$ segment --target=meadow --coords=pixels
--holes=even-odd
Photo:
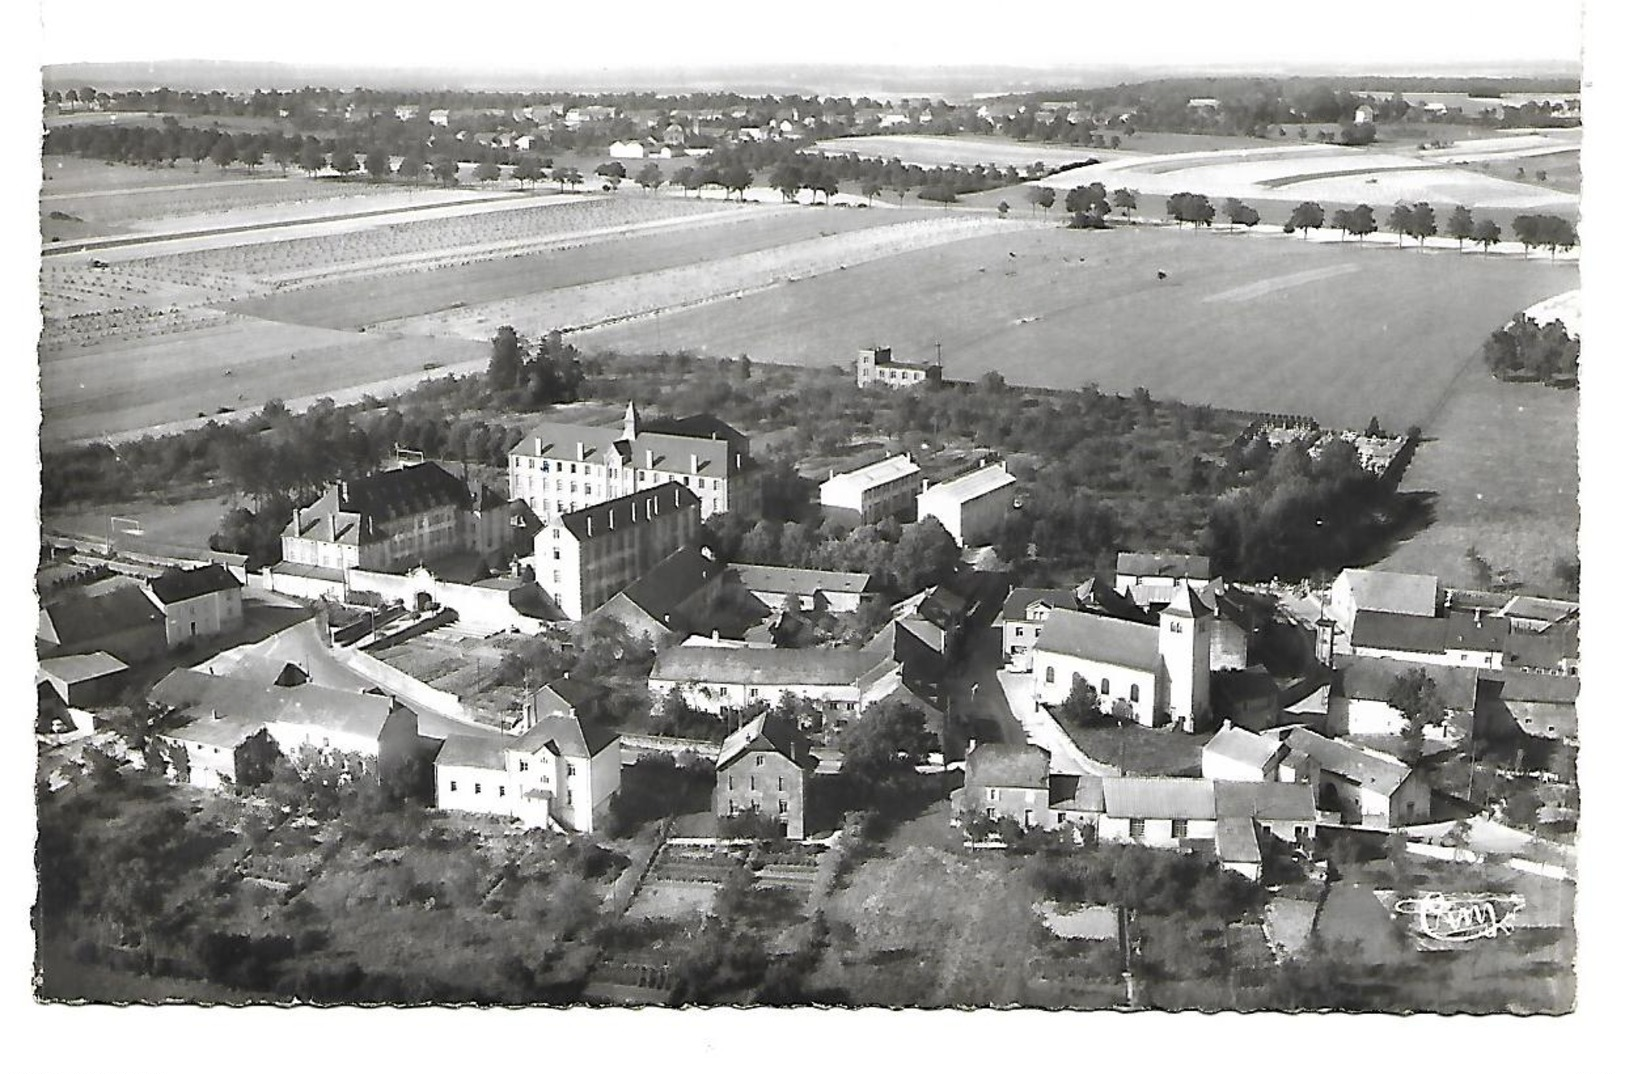
[[[1277,235],[1119,226],[1109,231],[1017,230],[917,251],[760,292],[730,303],[661,316],[659,325],[632,323],[583,332],[585,344],[628,350],[678,349],[807,365],[852,361],[859,347],[889,343],[901,359],[923,359],[940,343],[948,376],[968,380],[994,370],[1014,384],[1063,388],[1093,383],[1110,392],[1145,387],[1155,396],[1225,407],[1307,414],[1331,424],[1363,427],[1374,413],[1389,428],[1431,424],[1464,362],[1472,361],[1487,334],[1532,303],[1574,288],[1578,270],[1570,263],[1463,256],[1443,247],[1427,251],[1297,241]]]

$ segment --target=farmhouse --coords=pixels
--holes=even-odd
[[[643,143],[636,141],[613,141],[608,148],[608,155],[613,159],[643,159],[649,154]]]
[[[598,691],[566,677],[544,687],[526,699],[517,737],[451,734],[446,737],[433,762],[437,807],[511,817],[531,827],[553,827],[588,833],[601,825],[620,784],[621,753],[619,735],[605,727],[598,716]]]
[[[593,617],[614,619],[622,624],[631,636],[646,638],[655,645],[693,633],[704,625],[706,603],[720,591],[725,570],[708,551],[688,545],[671,554],[592,613]]]
[[[1329,610],[1332,618],[1345,634],[1353,635],[1359,617],[1369,612],[1430,619],[1438,615],[1441,605],[1441,591],[1436,576],[1349,568],[1341,572],[1332,585]]]
[[[809,743],[792,721],[772,712],[761,713],[725,738],[717,758],[713,808],[716,817],[732,817],[752,812],[777,824],[786,839],[804,839],[808,784],[818,764]]]
[[[548,521],[566,513],[671,482],[683,485],[697,497],[703,518],[724,512],[752,512],[759,502],[758,472],[750,455],[749,439],[711,415],[699,415],[673,422],[645,423],[630,402],[620,428],[549,422],[536,427],[509,452],[509,476],[512,495],[528,504],[540,520]]]
[[[819,703],[831,723],[838,725],[861,716],[870,706],[904,691],[900,663],[881,652],[827,649],[786,650],[755,648],[727,648],[684,644],[657,654],[648,684],[651,695],[677,693],[694,709],[715,713],[729,707],[742,708],[758,701],[773,705],[786,696],[800,697]]]
[[[985,461],[977,469],[939,484],[925,484],[916,497],[918,519],[935,517],[962,548],[992,542],[1016,501],[1016,480],[1000,462],[988,466]]]
[[[1424,823],[1431,817],[1431,790],[1422,774],[1390,756],[1343,741],[1332,739],[1301,727],[1277,732],[1292,752],[1281,768],[1282,776],[1294,782],[1306,780],[1314,783],[1316,800],[1322,808],[1340,813],[1345,823],[1384,829],[1394,826]],[[1307,759],[1307,763],[1292,761],[1297,754]]]
[[[172,761],[177,777],[202,788],[219,788],[225,781],[240,782],[274,750],[297,762],[300,752],[310,748],[325,758],[388,768],[406,761],[417,746],[417,715],[388,697],[308,684],[281,686],[228,675],[214,675],[190,669],[177,669],[154,686],[148,698],[157,707],[189,719],[184,726],[159,734],[159,740],[173,747]]]
[[[1474,712],[1474,733],[1487,738],[1511,734],[1515,730],[1534,737],[1572,743],[1577,740],[1578,724],[1576,705],[1579,692],[1578,680],[1569,676],[1510,672],[1499,678],[1485,678],[1479,681]]]
[[[1178,583],[1183,580],[1200,586],[1212,580],[1210,560],[1205,556],[1169,553],[1147,553],[1121,552],[1117,555],[1115,589],[1124,595],[1133,592],[1140,603],[1157,602],[1156,593],[1165,594],[1160,602],[1170,599]]]
[[[700,526],[699,498],[686,487],[672,481],[644,491],[633,492],[556,516],[537,540],[533,559],[536,579],[565,616],[576,621],[599,608],[696,537]]]
[[[893,360],[891,347],[873,347],[860,350],[856,367],[857,386],[863,388],[877,385],[890,388],[911,387],[926,384],[940,384],[942,380],[942,367],[940,362],[924,363],[910,363]]]
[[[191,569],[171,569],[152,581],[147,588],[154,602],[163,611],[167,644],[171,649],[189,643],[198,638],[228,633],[241,628],[243,620],[241,597],[242,583],[226,568],[216,563]]]
[[[1353,735],[1399,735],[1406,722],[1403,714],[1389,703],[1388,699],[1398,679],[1408,671],[1415,671],[1415,664],[1393,659],[1354,656],[1337,660],[1329,703],[1327,728],[1332,734]],[[1474,713],[1479,682],[1479,672],[1467,667],[1437,666],[1424,669],[1437,688],[1441,701],[1450,713],[1465,717]],[[1442,739],[1448,736],[1448,728],[1428,727],[1424,732],[1429,738]]]
[[[38,614],[37,647],[39,657],[68,656],[104,651],[129,664],[137,664],[161,655],[167,648],[164,616],[140,586],[123,586],[95,596],[70,594],[45,605]]]
[[[330,486],[313,504],[296,510],[281,539],[285,563],[331,570],[359,569],[394,573],[460,552],[495,558],[503,556],[509,541],[510,513],[506,500],[483,486],[477,493],[436,463],[424,462],[379,471],[366,477]]]
[[[36,681],[47,685],[62,704],[76,709],[113,701],[124,687],[127,679],[128,666],[122,661],[108,653],[100,651],[78,655],[53,657],[40,661]]]
[[[1173,600],[1160,611],[1154,624],[1061,609],[1051,610],[1044,632],[1032,651],[1036,703],[1056,706],[1068,698],[1076,681],[1086,682],[1097,691],[1101,706],[1119,717],[1152,727],[1171,721],[1186,731],[1199,731],[1210,719],[1210,647],[1213,612],[1187,584],[1182,582]]]
[[[803,612],[849,613],[857,611],[862,605],[878,600],[880,595],[871,575],[865,573],[826,571],[765,565],[735,564],[730,569],[739,584],[769,608],[776,610],[790,607]]]
[[[911,519],[916,505],[916,497],[924,485],[920,467],[906,455],[896,455],[848,472],[837,474],[833,472],[819,487],[819,501],[825,518],[854,526],[875,523],[887,518]]]
[[[1240,782],[1273,781],[1277,779],[1281,763],[1290,750],[1287,744],[1276,737],[1263,735],[1226,722],[1203,748],[1201,773],[1204,778]]]

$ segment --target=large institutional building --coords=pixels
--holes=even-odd
[[[568,513],[672,482],[683,486],[698,498],[702,518],[729,511],[753,512],[758,505],[760,491],[748,439],[726,423],[705,415],[650,425],[641,420],[634,405],[629,402],[621,428],[551,422],[540,425],[515,446],[509,456],[510,491],[515,499],[525,501],[544,524]]]
[[[701,523],[700,497],[683,484],[669,481],[647,490],[630,493],[554,516],[535,543],[534,566],[536,580],[568,618],[578,620],[603,605],[696,537]]]

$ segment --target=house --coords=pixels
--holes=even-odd
[[[139,586],[125,586],[94,596],[70,594],[46,604],[39,612],[36,638],[38,654],[41,658],[78,655],[104,651],[130,665],[138,664],[162,655],[168,647],[163,613]]]
[[[792,721],[774,712],[760,714],[726,737],[717,756],[713,811],[718,818],[754,813],[777,823],[786,839],[804,839],[808,784],[818,764],[809,743]]]
[[[871,706],[904,690],[900,664],[885,653],[830,649],[792,650],[681,645],[658,653],[649,677],[648,689],[655,695],[678,693],[694,709],[718,714],[728,707],[742,708],[759,701],[772,706],[787,694],[820,703],[828,722],[838,725],[860,716]]]
[[[74,708],[84,708],[114,701],[126,684],[128,665],[108,653],[99,651],[85,654],[46,658],[39,662],[37,681],[48,685],[62,704]]]
[[[450,120],[450,111],[447,109],[434,109],[429,112],[429,121],[432,126],[448,127]]]
[[[1495,614],[1507,621],[1511,630],[1517,632],[1540,633],[1559,624],[1577,621],[1579,614],[1579,604],[1571,601],[1523,595],[1518,595],[1506,602]]]
[[[944,482],[924,485],[916,498],[917,519],[935,517],[962,548],[989,543],[997,537],[1004,522],[1017,503],[1016,478],[1006,470],[1002,461],[988,466],[985,460],[977,469]]]
[[[673,421],[645,422],[633,404],[629,403],[619,428],[551,422],[534,427],[509,453],[509,482],[513,498],[524,501],[542,521],[674,481],[698,496],[702,519],[724,512],[751,514],[760,507],[759,471],[751,457],[748,438],[712,415],[697,415]]]
[[[1211,717],[1209,650],[1213,613],[1186,583],[1182,583],[1174,599],[1160,611],[1154,624],[1062,609],[1051,610],[1042,635],[1032,650],[1035,701],[1043,706],[1064,703],[1078,680],[1086,682],[1096,690],[1102,707],[1120,718],[1154,727],[1171,721],[1188,732],[1204,729]]]
[[[436,807],[511,817],[531,827],[558,827],[590,834],[606,820],[609,805],[620,788],[621,753],[619,735],[604,724],[598,710],[599,692],[589,685],[566,678],[545,686],[525,700],[518,736],[447,734],[434,760]]]
[[[841,614],[854,612],[864,605],[879,599],[879,591],[870,575],[866,573],[826,571],[765,565],[735,564],[730,569],[737,582],[770,609],[794,607],[797,611]]]
[[[608,148],[608,155],[613,159],[644,159],[649,155],[647,149],[643,143],[636,141],[613,141]]]
[[[700,499],[684,485],[670,481],[644,491],[633,492],[555,516],[536,542],[533,559],[536,580],[566,617],[577,621],[594,612],[674,553],[697,538],[700,525]]]
[[[1578,676],[1580,666],[1579,625],[1577,620],[1567,620],[1550,626],[1536,633],[1528,633],[1514,628],[1508,635],[1503,654],[1503,668],[1508,671],[1523,671]]]
[[[909,387],[925,384],[940,384],[942,380],[942,367],[940,362],[924,363],[901,362],[893,359],[891,347],[871,347],[860,350],[856,366],[857,387],[863,388],[875,385],[892,388]]]
[[[1109,777],[1103,780],[1105,812],[1099,827],[1099,838],[1116,842],[1128,842],[1157,847],[1178,847],[1187,839],[1210,840],[1214,838],[1217,815],[1213,781],[1186,777],[1136,777]]]
[[[1441,601],[1441,591],[1436,576],[1352,568],[1347,568],[1341,572],[1332,585],[1329,606],[1330,616],[1344,633],[1352,635],[1358,616],[1372,612],[1430,619],[1438,615]]]
[[[1201,774],[1204,778],[1237,782],[1269,782],[1277,779],[1281,762],[1289,751],[1289,747],[1277,737],[1258,734],[1244,727],[1233,725],[1227,721],[1203,747]]]
[[[1022,744],[984,743],[974,746],[966,760],[964,785],[953,794],[953,814],[961,818],[976,815],[1013,821],[1024,827],[1050,830],[1069,824],[1085,827],[1096,827],[1104,808],[1099,778],[1050,773],[1050,752],[1036,746]]]
[[[1215,110],[1221,107],[1221,102],[1219,99],[1210,97],[1193,97],[1188,100],[1187,107],[1191,109],[1202,110]]]
[[[437,463],[423,462],[382,470],[368,476],[331,485],[312,505],[296,509],[281,538],[285,563],[331,570],[359,569],[396,573],[441,557],[466,553],[499,560],[507,553],[511,527],[507,499],[483,487],[477,493]]]
[[[919,465],[906,455],[895,455],[845,473],[830,472],[830,477],[819,485],[819,503],[826,518],[853,526],[875,523],[887,518],[911,520],[924,481]]]
[[[1499,670],[1503,666],[1504,654],[1510,631],[1506,620],[1485,615],[1480,611],[1453,611],[1446,615],[1432,618],[1386,612],[1367,612],[1358,616],[1350,639],[1350,649],[1358,657],[1377,657],[1447,667]]]
[[[1183,580],[1200,586],[1212,580],[1210,560],[1207,556],[1169,553],[1148,553],[1120,552],[1116,559],[1115,588],[1119,594],[1128,594],[1142,587],[1148,591],[1143,599],[1136,594],[1141,603],[1161,602],[1170,599],[1177,584]],[[1164,594],[1162,601],[1156,600],[1156,594]]]
[[[1355,110],[1353,120],[1354,125],[1373,125],[1376,121],[1376,111],[1368,104],[1361,104]]]
[[[1504,736],[1516,729],[1526,735],[1572,743],[1577,740],[1578,722],[1576,704],[1579,693],[1579,680],[1569,676],[1534,673],[1507,672],[1499,678],[1485,677],[1479,681],[1474,712],[1474,733],[1485,738]]]
[[[405,762],[417,748],[417,716],[390,697],[304,683],[282,686],[229,675],[213,675],[192,669],[177,669],[160,681],[148,696],[152,704],[189,720],[183,726],[160,733],[159,740],[169,746],[169,759],[176,778],[204,788],[219,788],[225,781],[242,782],[271,750],[295,761],[307,749],[327,758],[385,771]]]
[[[1335,735],[1399,735],[1407,722],[1404,714],[1390,704],[1388,699],[1401,675],[1417,670],[1415,664],[1393,659],[1354,656],[1339,659],[1334,673],[1327,717],[1327,729]],[[1449,712],[1461,716],[1470,716],[1475,710],[1480,675],[1472,667],[1432,666],[1423,669],[1436,686],[1442,703]],[[1424,733],[1429,737],[1442,740],[1448,736],[1448,727],[1427,727]]]
[[[1078,610],[1078,593],[1072,589],[1052,589],[1019,587],[1011,590],[995,620],[1001,636],[1001,652],[1006,663],[1024,661],[1037,641],[1050,614],[1055,609]]]
[[[172,649],[192,642],[198,638],[230,633],[241,628],[243,620],[241,593],[243,583],[226,568],[216,563],[191,569],[170,569],[147,585],[148,593],[164,615],[167,645]]]
[[[1275,679],[1263,666],[1254,665],[1239,669],[1213,670],[1210,677],[1210,694],[1214,720],[1233,722],[1243,727],[1261,729],[1278,723],[1283,710],[1281,690]]]
[[[655,645],[704,629],[708,624],[707,606],[721,591],[725,570],[708,550],[693,546],[686,546],[673,553],[608,601],[592,614],[594,618],[609,618],[620,622],[632,637],[643,636]]]
[[[1294,754],[1307,759],[1308,769],[1293,764],[1291,755],[1281,766],[1282,778],[1313,783],[1317,805],[1324,810],[1339,812],[1346,823],[1380,829],[1427,822],[1431,816],[1431,790],[1423,775],[1393,757],[1338,739],[1332,739],[1301,727],[1278,732]]]

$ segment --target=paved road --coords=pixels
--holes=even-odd
[[[1062,774],[1082,774],[1105,776],[1118,774],[1115,768],[1095,761],[1078,748],[1049,714],[1033,704],[1034,679],[1031,673],[1017,673],[1000,670],[997,674],[998,682],[1009,706],[1020,723],[1027,741],[1050,752],[1052,771]]]

